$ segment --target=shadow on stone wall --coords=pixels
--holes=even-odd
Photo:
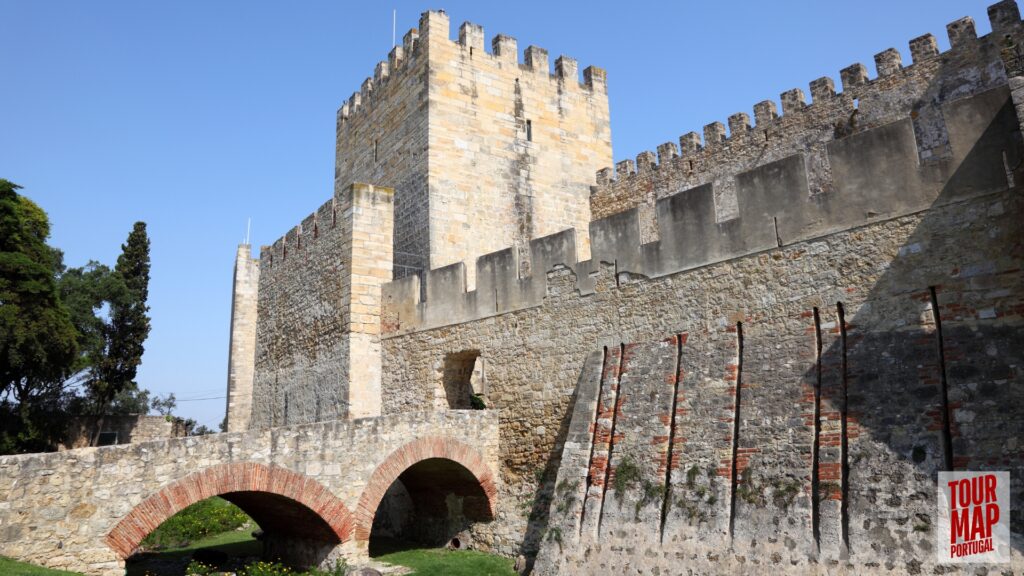
[[[697,422],[672,412],[679,441],[669,458],[672,468],[660,520],[652,513],[651,543],[632,541],[633,546],[670,550],[688,540],[716,543],[714,554],[728,550],[768,565],[767,550],[780,550],[795,561],[907,570],[911,574],[936,561],[936,474],[942,470],[1010,470],[1013,547],[1020,552],[1024,524],[1024,420],[1024,198],[1015,183],[1024,182],[1019,125],[1006,90],[985,96],[1003,98],[989,124],[953,171],[948,155],[930,158],[906,169],[926,183],[944,183],[927,212],[881,225],[844,231],[861,252],[834,251],[822,240],[795,242],[761,254],[766,263],[806,258],[818,268],[804,277],[798,265],[779,263],[778,272],[764,276],[785,284],[800,299],[781,303],[772,297],[772,286],[743,283],[752,300],[734,307],[743,310],[721,334],[699,333],[698,326],[681,326],[696,350],[682,346],[678,369],[684,412],[706,401],[707,415],[727,417]],[[547,461],[523,549],[532,553],[550,524],[551,499],[568,429],[587,430],[594,416],[576,410],[580,423],[571,417],[582,386],[597,386],[581,378]],[[642,502],[599,531],[608,535],[643,519]],[[687,509],[686,495],[700,491],[709,511]],[[592,543],[584,526],[579,547],[556,554],[581,554]],[[702,378],[722,378],[736,385],[712,390]],[[736,432],[718,436],[719,430],[738,413]],[[641,446],[661,442],[653,438],[630,441]],[[903,191],[898,182],[887,182],[895,195]],[[716,477],[724,498],[714,498]],[[712,455],[724,453],[732,458],[717,462]]]

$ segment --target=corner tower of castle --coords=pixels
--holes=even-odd
[[[555,60],[553,75],[547,50],[532,46],[525,48],[523,61],[519,60],[516,39],[503,35],[494,37],[487,52],[483,27],[468,22],[460,25],[457,42],[450,39],[449,16],[441,10],[423,13],[418,30],[408,31],[402,42],[338,111],[335,186],[338,191],[353,182],[370,182],[395,189],[394,252],[396,278],[460,262],[467,263],[467,281],[473,285],[475,257],[512,246],[519,248],[522,271],[527,270],[529,240],[571,228],[586,230],[590,219],[590,186],[595,183],[595,171],[611,163],[612,153],[605,71],[590,66],[583,71],[581,84],[577,61],[564,55]]]

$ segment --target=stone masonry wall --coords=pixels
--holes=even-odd
[[[380,372],[379,335],[380,286],[391,278],[393,191],[384,188],[355,183],[333,198],[272,246],[261,248],[255,364],[251,429],[380,414]]]
[[[595,293],[581,297],[573,270],[563,267],[550,273],[544,305],[461,324],[385,338],[385,412],[402,412],[430,402],[439,383],[438,366],[446,354],[472,348],[487,360],[488,406],[501,409],[501,466],[504,488],[491,546],[505,553],[536,549],[542,540],[564,564],[563,573],[606,573],[625,569],[673,571],[683,559],[697,573],[720,573],[723,568],[756,572],[776,564],[805,573],[841,564],[861,573],[892,568],[897,573],[915,573],[934,559],[934,472],[947,466],[943,459],[936,328],[929,288],[935,285],[942,325],[955,468],[1024,471],[1024,461],[1012,439],[1022,435],[1024,379],[1015,367],[1024,362],[1023,202],[1018,188],[654,280],[616,274],[607,265],[595,276]],[[601,382],[584,362],[601,345],[609,350],[594,440],[583,442],[579,458],[561,454],[575,403],[585,396],[583,382]],[[615,472],[600,480],[609,437],[620,445],[610,455],[613,468],[629,457],[640,471],[620,501],[611,487]],[[813,395],[821,365],[818,479],[812,486]],[[666,480],[668,433],[675,413],[671,474]],[[583,494],[603,503],[603,514],[588,504],[580,537]],[[812,525],[812,493],[820,499],[818,537]],[[849,472],[842,471],[836,451],[846,441]],[[591,430],[596,408],[583,407],[584,431]],[[1020,487],[1015,485],[1011,505],[1017,511],[1024,503]],[[665,485],[673,485],[668,512],[662,512]],[[844,411],[838,390],[843,382],[850,402]],[[1014,534],[1024,531],[1021,514],[1014,512]],[[670,409],[676,377],[680,378],[676,410]],[[628,353],[622,369],[615,368],[622,345]],[[616,380],[623,387],[617,400],[610,399]],[[730,482],[738,480],[733,513]],[[578,468],[558,468],[565,461],[583,462]],[[742,322],[742,357],[736,328]],[[846,521],[837,508],[847,501]],[[738,411],[738,441],[732,445]],[[836,364],[845,356],[845,374]],[[839,553],[849,543],[849,559]]]
[[[66,440],[57,449],[62,450],[89,447],[96,438],[101,422],[103,432],[118,432],[117,444],[137,443],[186,436],[187,431],[182,420],[163,416],[131,415],[109,416],[81,416],[71,418],[68,423]]]
[[[934,561],[934,472],[941,469],[1008,469],[1019,475],[1024,463],[1011,439],[1021,434],[1023,291],[1019,128],[999,54],[1000,41],[1020,39],[1020,16],[1014,3],[1005,1],[990,8],[994,34],[976,40],[969,19],[950,25],[952,51],[935,56],[930,36],[912,42],[916,65],[869,82],[860,66],[844,70],[845,93],[830,97],[851,107],[816,119],[829,137],[732,167],[731,176],[654,201],[652,223],[635,207],[590,224],[591,260],[578,259],[572,232],[532,241],[533,275],[521,278],[512,249],[483,256],[476,263],[477,290],[464,292],[466,272],[460,263],[426,273],[424,301],[416,277],[386,285],[384,412],[400,412],[430,403],[440,390],[445,355],[477,350],[486,365],[487,406],[502,408],[501,455],[505,495],[491,545],[506,553],[553,545],[567,573],[672,570],[684,558],[697,573],[762,570],[777,563],[804,572],[831,569],[916,573]],[[563,440],[584,435],[573,423],[587,413],[591,438],[573,445],[587,455],[561,451]],[[628,456],[632,491],[619,499],[613,485]],[[828,83],[817,82],[815,104],[789,118],[809,117],[824,100]],[[1014,534],[1024,533],[1021,514],[1014,513]],[[795,93],[783,109],[804,109]],[[1012,507],[1020,510],[1022,491],[1015,486]],[[595,400],[591,409],[574,405],[587,396]],[[591,356],[604,347],[604,362]],[[558,469],[567,460],[580,468]]]
[[[387,60],[376,65],[374,76],[363,81],[360,91],[352,95],[338,110],[336,152],[335,189],[338,194],[353,182],[365,182],[395,189],[394,244],[394,277],[402,277],[429,268],[429,247],[428,220],[429,212],[427,171],[428,119],[428,61],[417,30],[410,30],[404,37],[402,45],[393,48]]]
[[[497,450],[497,422],[493,413],[485,411],[449,411],[315,424],[97,448],[85,448],[63,452],[0,457],[0,555],[53,568],[105,576],[124,575],[123,557],[131,552],[131,540],[142,537],[160,521],[189,504],[222,493],[251,514],[269,534],[310,510],[282,506],[297,499],[317,514],[287,529],[316,536],[315,524],[326,521],[351,540],[344,545],[364,551],[374,509],[364,510],[369,495],[383,494],[398,473],[417,460],[434,457],[449,457],[470,469],[478,481],[491,485]],[[333,509],[317,510],[329,500],[336,500]],[[322,486],[329,494],[314,498]],[[471,543],[472,533],[461,534]]]
[[[226,431],[233,432],[246,430],[250,422],[252,407],[255,350],[258,306],[257,293],[259,278],[259,261],[251,258],[251,248],[247,243],[238,246],[233,281],[232,308],[230,338],[226,418]]]
[[[516,39],[501,34],[493,38],[491,52],[486,51],[484,28],[468,22],[459,26],[458,41],[449,40],[449,18],[444,12],[427,12],[421,21],[422,41],[429,55],[429,96],[430,268],[437,268],[458,262],[472,263],[479,255],[515,245],[525,270],[529,245],[531,239],[570,229],[585,230],[591,216],[587,201],[595,170],[611,160],[611,140],[605,71],[591,67],[583,71],[585,83],[580,82],[577,61],[564,55],[556,59],[552,75],[547,50],[533,46],[525,48],[525,62],[518,62]],[[471,288],[475,283],[474,269],[469,269],[466,279]],[[585,235],[579,246],[586,253]]]

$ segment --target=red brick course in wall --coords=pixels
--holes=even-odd
[[[319,482],[277,466],[247,462],[237,462],[210,467],[170,484],[135,507],[106,537],[106,542],[123,560],[131,555],[138,547],[145,537],[173,515],[192,504],[211,497],[236,492],[262,492],[286,497],[308,508],[325,521],[341,543],[349,540],[352,532],[352,516],[344,504]]]

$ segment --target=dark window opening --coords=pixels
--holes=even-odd
[[[378,161],[378,142],[376,139],[373,143],[373,159],[375,163]]]
[[[484,364],[479,352],[474,350],[449,354],[445,358],[442,377],[443,386],[449,409],[482,409],[486,407],[484,381]]]
[[[97,446],[105,446],[114,445],[118,444],[118,431],[105,431],[99,433],[97,442]]]
[[[528,142],[533,140],[532,135],[532,121],[527,119],[526,124],[526,134]]]

